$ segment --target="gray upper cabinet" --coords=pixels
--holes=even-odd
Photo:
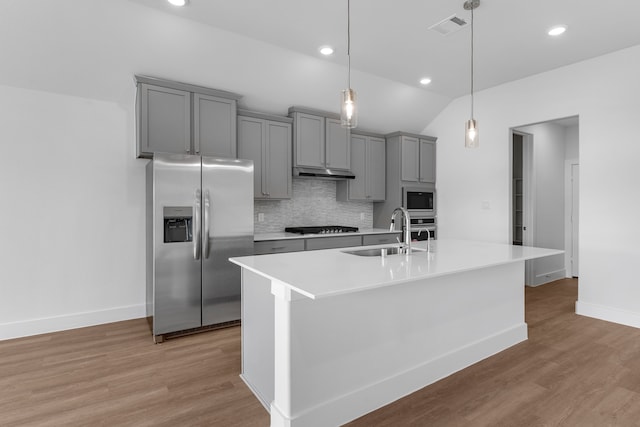
[[[400,134],[394,134],[388,138],[396,138],[400,140],[401,154],[401,181],[416,182],[435,183],[436,179],[436,151],[434,138],[414,135]]]
[[[419,143],[420,144],[419,151],[420,156],[419,173],[419,181],[421,182],[436,183],[436,145],[435,141],[422,138],[420,138]]]
[[[285,117],[274,116],[240,109],[238,117],[238,157],[254,161],[254,198],[259,199],[286,199],[291,198],[292,190],[292,177],[291,173],[292,161],[292,119]]]
[[[401,179],[404,181],[419,181],[419,145],[418,138],[406,136],[401,136]]]
[[[138,87],[139,113],[139,137],[138,156],[155,152],[184,153],[189,152],[191,141],[191,128],[190,124],[191,110],[190,92],[141,83]]]
[[[217,157],[236,158],[236,114],[238,95],[228,92],[203,87],[142,76],[136,76],[138,88],[138,96],[136,109],[138,129],[137,142],[137,156],[149,158],[156,152],[198,154]]]
[[[295,130],[295,146],[294,150],[295,156],[295,166],[320,167],[324,167],[325,163],[325,118],[320,116],[313,115],[300,112],[294,114]]]
[[[228,99],[219,97],[194,93],[193,95],[194,115],[194,152],[201,155],[228,158],[237,158],[236,132],[236,101],[232,99]]]
[[[294,167],[326,168],[348,170],[350,166],[350,157],[349,130],[340,126],[339,115],[325,112],[297,107],[290,107],[289,116],[293,118],[294,138],[293,144],[294,160]]]
[[[326,154],[326,168],[350,170],[350,146],[349,141],[350,133],[347,129],[342,127],[340,119],[325,118]]]
[[[341,181],[337,182],[336,193],[338,201],[381,201],[385,200],[386,193],[385,189],[386,185],[386,142],[384,137],[380,135],[367,134],[361,133],[351,133],[351,170],[355,175],[355,179],[346,181]]]

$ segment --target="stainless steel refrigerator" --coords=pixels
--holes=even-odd
[[[253,251],[253,162],[248,160],[222,159],[189,155],[156,154],[147,167],[147,312],[151,320],[154,340],[160,342],[169,334],[240,320],[240,268],[228,261],[228,257],[250,255]]]

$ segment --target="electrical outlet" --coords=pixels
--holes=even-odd
[[[365,220],[365,213],[360,213],[360,220],[363,221]]]
[[[482,201],[481,206],[482,209],[485,210],[490,210],[490,202],[485,200],[486,201]]]
[[[264,222],[264,213],[258,213],[258,222]]]

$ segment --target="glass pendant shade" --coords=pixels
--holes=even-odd
[[[341,92],[341,126],[348,128],[353,128],[357,127],[357,114],[356,93],[353,89],[349,88]]]
[[[466,122],[465,129],[465,148],[477,148],[479,145],[479,135],[477,123],[476,119],[471,119]]]

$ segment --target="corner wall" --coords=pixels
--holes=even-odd
[[[438,137],[438,176],[439,238],[464,238],[508,243],[509,234],[509,129],[527,123],[537,123],[576,115],[580,116],[580,287],[576,310],[580,314],[640,327],[640,283],[637,279],[636,265],[640,257],[640,229],[637,225],[637,214],[640,209],[640,198],[638,194],[640,146],[637,142],[637,118],[640,114],[640,105],[637,100],[640,92],[640,45],[631,48],[479,92],[474,99],[480,131],[480,149],[465,149],[463,135],[464,123],[468,118],[469,97],[454,100],[423,132]],[[489,209],[482,209],[483,201],[489,201]]]

